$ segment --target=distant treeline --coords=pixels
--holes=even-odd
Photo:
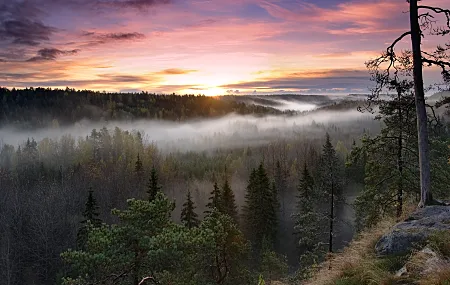
[[[218,97],[187,95],[162,95],[144,92],[138,93],[117,93],[97,92],[88,90],[37,88],[15,89],[0,88],[0,125],[8,125],[12,124],[22,127],[44,127],[54,124],[66,125],[84,119],[97,120],[150,119],[160,119],[178,121],[189,119],[217,117],[232,113],[245,115],[250,114],[260,115],[265,114],[281,114],[282,112],[273,108],[247,104],[233,100],[222,100]]]

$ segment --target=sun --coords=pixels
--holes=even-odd
[[[213,97],[215,96],[226,95],[226,90],[222,88],[214,86],[215,87],[209,87],[203,86],[193,89],[188,89],[180,90],[179,93],[184,94],[195,94],[209,96]]]

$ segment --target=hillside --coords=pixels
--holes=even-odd
[[[354,102],[360,101],[356,98],[340,96],[310,95],[267,95],[263,96],[249,95],[235,96],[231,95],[214,97],[187,95],[140,93],[114,93],[96,92],[88,90],[38,88],[12,89],[0,88],[0,125],[13,125],[23,128],[39,128],[57,125],[69,125],[84,119],[95,121],[153,119],[172,121],[182,121],[207,118],[216,118],[233,113],[243,115],[278,115],[285,114],[290,115],[300,112],[309,111],[330,106],[334,109],[343,102],[342,108],[347,110],[349,101]],[[353,103],[352,107],[357,107]]]
[[[245,115],[250,114],[258,115],[283,114],[280,110],[267,106],[253,105],[233,100],[221,100],[214,97],[187,95],[182,96],[173,94],[169,95],[146,93],[114,93],[96,92],[87,90],[38,88],[12,89],[0,88],[0,125],[18,125],[22,127],[33,128],[50,126],[56,122],[60,125],[66,125],[85,119],[96,121],[150,119],[157,119],[173,121],[182,121],[190,119],[219,117],[227,114],[234,113]]]
[[[398,284],[410,284],[439,285],[450,284],[450,238],[449,234],[450,206],[429,206],[423,209],[416,210],[410,214],[401,222],[397,223],[392,219],[386,219],[374,227],[363,232],[341,252],[329,257],[327,261],[322,263],[311,279],[301,284],[312,285],[326,285],[337,284],[341,285]]]

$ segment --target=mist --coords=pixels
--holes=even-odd
[[[56,139],[68,135],[76,138],[85,137],[91,134],[92,130],[106,128],[110,131],[117,127],[125,131],[141,133],[146,144],[154,144],[162,151],[201,151],[224,148],[232,148],[263,145],[275,140],[292,138],[302,134],[317,135],[323,136],[323,128],[330,126],[345,128],[347,132],[351,127],[358,133],[369,124],[373,124],[373,115],[366,113],[361,113],[355,110],[341,111],[330,111],[318,110],[303,113],[293,116],[266,116],[262,117],[231,114],[220,118],[179,122],[156,120],[94,122],[87,120],[80,121],[70,126],[39,129],[31,131],[26,131],[11,127],[4,127],[0,129],[0,143],[14,145],[18,145],[30,138],[40,141],[45,138]]]

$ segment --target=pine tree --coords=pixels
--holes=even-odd
[[[198,227],[199,223],[198,216],[195,212],[195,208],[196,208],[192,199],[191,193],[189,189],[187,193],[186,201],[183,205],[183,207],[181,213],[181,221],[186,227],[190,229],[194,227]]]
[[[81,226],[77,234],[77,243],[78,247],[83,248],[87,240],[88,231],[90,226],[97,227],[101,226],[102,221],[99,217],[99,207],[96,200],[93,195],[93,191],[91,188],[88,193],[88,196],[83,213],[84,220],[81,221]]]
[[[335,235],[334,231],[335,221],[335,206],[342,193],[342,170],[335,150],[331,142],[328,132],[326,135],[326,141],[323,147],[319,165],[319,171],[318,175],[320,184],[319,187],[322,193],[329,202],[328,220],[329,224],[328,231],[328,252],[333,252],[333,240]]]
[[[161,189],[161,188],[158,183],[158,177],[156,169],[154,165],[153,166],[151,172],[151,176],[149,180],[147,193],[148,195],[148,199],[149,201],[153,201],[155,198],[157,194]]]
[[[211,214],[214,208],[215,208],[220,211],[221,211],[221,205],[220,207],[221,199],[221,192],[219,187],[216,181],[215,180],[213,187],[213,189],[210,194],[209,201],[206,206],[207,207],[207,211],[206,209],[205,214]]]
[[[365,186],[355,202],[355,206],[357,217],[357,226],[360,230],[362,227],[374,225],[386,214],[401,217],[405,197],[413,197],[420,192],[418,156],[417,151],[417,132],[414,97],[411,91],[413,82],[404,81],[398,82],[393,79],[390,83],[389,88],[396,91],[389,100],[378,100],[379,112],[376,119],[382,121],[384,126],[380,133],[375,137],[364,136],[360,147],[353,147],[349,162],[352,167],[364,162]]]
[[[230,186],[227,178],[225,178],[224,184],[222,190],[220,202],[220,209],[222,213],[226,214],[232,218],[237,224],[238,222],[238,215],[237,206],[235,200],[235,196]]]

